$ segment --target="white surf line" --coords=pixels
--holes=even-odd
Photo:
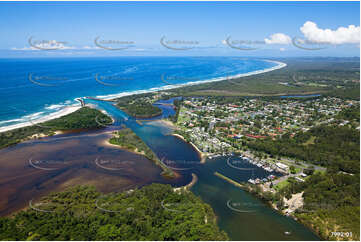
[[[96,96],[96,98],[100,98],[106,100],[110,100],[121,97],[134,95],[139,94],[149,93],[168,90],[181,87],[196,85],[207,83],[209,83],[230,80],[228,79],[233,79],[250,76],[264,73],[276,70],[283,68],[287,66],[287,64],[282,62],[271,60],[262,60],[264,61],[277,64],[277,66],[272,67],[261,70],[253,71],[249,72],[226,77],[221,77],[209,79],[198,81],[189,82],[181,84],[168,85],[160,87],[152,88],[148,89],[140,90],[125,92],[114,94]]]
[[[81,108],[82,107],[78,106],[70,105],[71,106],[66,106],[60,110],[56,112],[50,114],[39,118],[35,120],[31,120],[21,123],[7,126],[1,127],[0,128],[0,133],[19,128],[28,127],[26,126],[31,126],[58,118],[59,118],[74,112]]]
[[[96,96],[96,98],[100,98],[106,100],[111,100],[116,98],[138,94],[151,93],[153,92],[164,91],[181,87],[196,85],[207,83],[217,82],[221,81],[255,75],[264,73],[283,68],[287,66],[287,64],[282,62],[271,60],[262,60],[264,61],[279,64],[273,67],[251,72],[239,74],[233,76],[225,77],[214,78],[201,81],[197,81],[180,84],[170,85],[159,87],[142,90],[133,91],[127,92],[123,92],[115,94],[104,95],[100,96]],[[71,106],[66,106],[61,110],[55,113],[47,115],[31,122],[26,122],[8,126],[0,127],[0,133],[3,132],[15,129],[34,125],[35,124],[52,120],[66,115],[76,111],[82,107],[77,107],[73,105],[69,105]],[[83,97],[78,97],[73,100],[80,98],[85,98]]]

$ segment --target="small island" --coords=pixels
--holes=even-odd
[[[141,94],[136,96],[137,98],[135,99],[131,96],[127,96],[112,100],[116,102],[116,106],[125,112],[129,115],[135,118],[144,119],[156,117],[161,115],[162,114],[162,110],[158,107],[153,105],[156,99],[154,99],[154,95],[152,94]]]
[[[120,148],[143,155],[148,159],[155,162],[155,163],[163,169],[162,175],[169,178],[174,178],[175,174],[171,169],[164,165],[155,153],[136,135],[131,129],[123,127],[123,128],[113,133],[114,135],[109,141],[110,144],[120,146]]]

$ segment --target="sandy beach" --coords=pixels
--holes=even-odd
[[[179,191],[184,190],[188,190],[193,186],[195,185],[198,180],[198,178],[196,174],[192,173],[192,179],[190,183],[184,186],[175,188],[172,190],[176,192]]]
[[[171,121],[163,119],[162,121],[161,119],[161,122],[170,127],[175,128],[176,128],[175,124]]]
[[[101,144],[103,146],[115,148],[123,150],[136,154],[140,155],[145,156],[145,153],[144,152],[140,152],[136,150],[135,151],[133,150],[128,149],[119,145],[112,144],[110,143],[108,138],[104,140]]]
[[[207,155],[201,151],[199,149],[196,145],[191,142],[187,142],[184,138],[184,137],[178,134],[172,134],[172,135],[177,137],[188,143],[193,146],[193,148],[197,151],[199,155],[201,160],[200,163],[203,164],[206,162]]]
[[[168,85],[157,88],[152,88],[145,90],[139,90],[131,92],[124,92],[120,93],[101,96],[96,96],[95,99],[103,99],[109,101],[116,98],[138,94],[148,93],[168,90],[180,87],[195,85],[206,83],[217,82],[226,80],[230,80],[238,78],[243,77],[264,73],[283,68],[287,66],[287,64],[277,61],[267,60],[263,60],[265,61],[277,64],[277,66],[260,70],[236,75],[227,77],[222,77],[205,80],[201,81],[197,81],[180,84],[174,85]],[[61,117],[76,111],[81,108],[81,105],[71,106],[66,107],[59,111],[36,120],[31,120],[29,117],[29,121],[13,125],[2,127],[0,127],[0,133],[14,129],[25,127],[44,122]],[[166,121],[168,125],[169,124],[173,125],[171,122],[169,123]],[[197,150],[199,149],[195,147]]]
[[[0,132],[3,132],[8,131],[14,129],[30,126],[40,123],[41,123],[67,115],[76,111],[81,108],[80,104],[79,106],[72,106],[66,107],[59,111],[49,115],[36,120],[31,120],[29,117],[29,121],[22,123],[8,126],[2,127],[0,127]]]
[[[227,80],[230,80],[253,75],[260,74],[264,73],[283,68],[287,66],[287,64],[282,62],[270,60],[262,60],[264,61],[277,64],[277,66],[272,67],[261,70],[244,73],[232,76],[228,76],[198,81],[189,82],[181,84],[168,85],[156,88],[152,88],[144,90],[139,90],[135,91],[118,93],[114,94],[96,96],[96,98],[102,99],[110,101],[114,99],[126,96],[129,96],[137,94],[151,93],[153,92],[164,91],[181,87],[189,86],[207,83],[216,82]]]

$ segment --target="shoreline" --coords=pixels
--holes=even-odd
[[[214,175],[227,182],[233,185],[246,192],[252,196],[258,199],[263,203],[270,207],[272,210],[276,211],[280,215],[292,218],[293,220],[311,230],[315,235],[321,239],[326,239],[322,237],[320,233],[318,233],[316,229],[309,224],[308,224],[297,218],[294,214],[285,212],[285,210],[281,210],[277,208],[276,204],[272,202],[268,202],[262,199],[259,195],[260,194],[250,192],[246,187],[246,186],[241,184],[226,176],[216,171],[215,173],[214,171]]]
[[[200,163],[203,164],[206,162],[207,155],[201,151],[199,149],[194,143],[186,141],[183,136],[174,133],[172,134],[171,135],[179,138],[185,142],[191,145],[197,152],[200,157]]]
[[[189,190],[195,185],[198,180],[198,178],[196,174],[194,173],[192,173],[192,178],[191,182],[186,185],[180,187],[174,188],[173,189],[174,193],[175,192],[183,190]]]
[[[169,90],[174,89],[181,87],[197,85],[207,83],[217,82],[221,81],[230,80],[238,78],[260,74],[283,68],[287,66],[287,64],[279,61],[269,60],[262,59],[263,61],[277,64],[278,65],[268,68],[264,69],[235,75],[227,77],[227,76],[209,79],[198,81],[189,82],[181,84],[167,85],[160,87],[156,87],[144,90],[139,90],[135,91],[116,93],[118,94],[100,95],[97,96],[93,99],[102,99],[105,101],[111,101],[116,98],[135,95],[139,94],[150,93]],[[82,107],[81,103],[78,104],[81,106],[76,106],[72,105],[70,106],[66,106],[60,110],[40,118],[33,121],[29,118],[29,121],[17,124],[6,126],[0,127],[0,133],[15,129],[34,125],[35,124],[44,122],[61,117],[76,111]],[[82,99],[87,97],[76,97],[74,100]],[[8,119],[3,121],[9,121]]]
[[[160,87],[156,87],[148,89],[132,91],[119,93],[115,94],[103,95],[96,96],[97,99],[102,99],[106,101],[112,101],[117,98],[118,98],[140,94],[150,93],[169,90],[187,86],[199,85],[200,84],[216,82],[230,80],[239,78],[244,77],[270,72],[276,70],[281,69],[287,66],[287,64],[279,61],[267,60],[263,59],[262,61],[273,63],[277,64],[278,65],[272,67],[260,70],[243,73],[231,76],[225,76],[208,79],[199,81],[193,81],[185,83],[179,84],[167,85]]]
[[[176,126],[172,121],[164,119],[159,120],[166,125],[172,128],[176,128]]]
[[[161,160],[160,161],[158,157],[158,161],[156,160],[152,160],[147,157],[145,152],[143,151],[141,152],[137,150],[131,150],[127,148],[120,145],[112,144],[108,141],[114,136],[114,132],[108,132],[110,133],[110,137],[102,141],[100,144],[105,147],[109,147],[119,149],[138,155],[142,156],[150,161],[154,162],[157,166],[159,166],[162,171],[161,175],[164,172],[168,172],[168,166],[166,170],[164,166],[164,165]],[[173,179],[174,178],[179,178],[180,175],[176,172],[172,170],[171,169],[172,175],[174,177],[170,177]],[[149,146],[148,148],[150,149]]]
[[[0,133],[20,128],[31,126],[58,118],[65,116],[74,112],[80,109],[82,107],[80,106],[69,106],[65,107],[59,111],[49,115],[45,116],[33,121],[29,118],[27,122],[12,125],[8,126],[0,127]]]
[[[119,149],[124,150],[128,152],[143,156],[145,157],[145,154],[143,152],[135,151],[131,150],[119,145],[111,144],[109,141],[109,139],[105,139],[105,140],[101,142],[101,146],[102,145],[106,147],[110,147]]]

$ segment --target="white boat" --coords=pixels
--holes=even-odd
[[[269,167],[265,167],[264,169],[269,172],[273,172],[273,169]]]
[[[248,182],[252,184],[256,184],[254,180],[253,179],[249,179]]]

